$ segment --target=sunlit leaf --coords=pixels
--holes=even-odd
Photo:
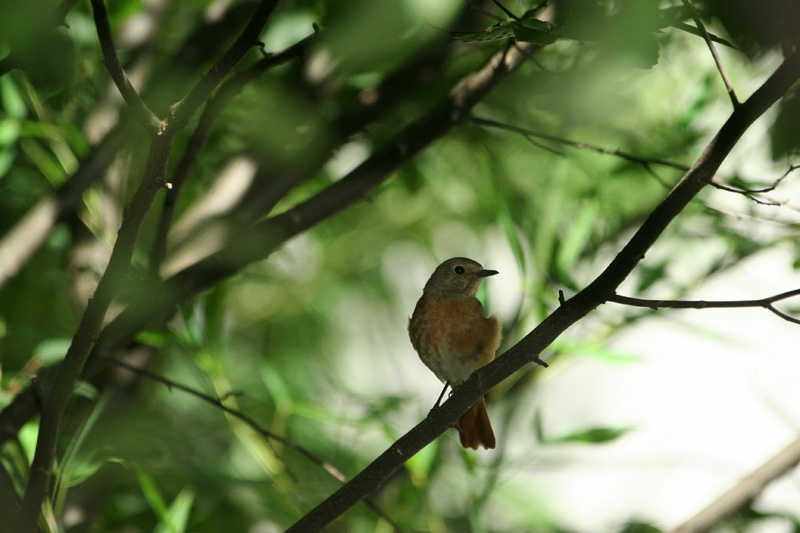
[[[188,488],[184,487],[169,506],[165,514],[166,520],[161,520],[154,530],[154,533],[181,533],[185,531],[191,512],[195,497],[194,491]]]
[[[576,432],[559,437],[552,438],[547,441],[549,443],[560,443],[575,442],[596,444],[610,442],[615,440],[623,436],[635,428],[629,427],[598,427],[585,430],[581,430]]]
[[[558,35],[552,31],[552,25],[535,19],[524,19],[519,21],[512,21],[510,24],[517,41],[526,42],[530,42],[545,45],[553,43],[558,39]]]
[[[41,362],[45,366],[49,366],[63,360],[72,342],[72,338],[56,338],[54,339],[48,339],[38,344],[34,350],[34,354]]]
[[[405,467],[410,473],[414,482],[415,486],[421,488],[427,483],[434,465],[435,460],[438,455],[438,450],[440,445],[441,439],[437,439],[421,450],[405,463]]]
[[[0,78],[0,99],[5,114],[10,117],[17,119],[23,119],[27,114],[27,107],[22,96],[13,81],[11,76],[4,76]]]
[[[533,421],[534,433],[536,437],[538,442],[543,443],[545,442],[544,432],[543,429],[542,410],[536,408]]]
[[[668,265],[665,261],[655,265],[640,265],[638,270],[639,280],[636,292],[640,293],[645,291],[658,282],[665,278]]]
[[[573,269],[582,255],[588,249],[588,244],[594,233],[599,218],[598,207],[592,202],[588,201],[581,204],[577,214],[570,221],[571,225],[565,237],[560,243],[558,247],[556,259],[558,268],[563,272],[567,272]]]
[[[136,477],[141,491],[157,518],[162,522],[168,519],[168,507],[158,487],[154,478],[147,472],[141,468],[135,466]]]

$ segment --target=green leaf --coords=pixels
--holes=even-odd
[[[517,40],[523,42],[530,42],[545,45],[555,42],[560,37],[552,32],[552,25],[537,19],[524,19],[519,21],[514,21],[510,23],[512,29]]]
[[[549,440],[550,443],[578,442],[595,444],[609,442],[617,439],[624,435],[633,429],[632,427],[597,427],[579,431]]]
[[[639,268],[639,272],[640,276],[636,292],[640,293],[645,291],[657,282],[665,278],[667,265],[665,261],[657,265],[651,266],[641,265]]]
[[[180,533],[185,531],[194,501],[195,495],[193,490],[184,487],[170,505],[165,514],[165,520],[160,521],[154,529],[154,533]]]
[[[438,456],[438,450],[442,441],[441,439],[436,439],[421,450],[405,463],[405,468],[409,471],[412,481],[416,487],[421,488],[426,484],[435,465],[435,461]]]
[[[592,357],[607,363],[620,364],[625,364],[639,362],[641,358],[634,354],[608,347],[604,344],[600,343],[599,344],[587,342],[573,342],[557,341],[554,346],[558,353],[562,353],[569,354]]]
[[[72,342],[72,338],[54,338],[42,341],[33,350],[34,356],[38,358],[43,366],[50,366],[63,360]]]
[[[594,232],[596,222],[599,218],[598,213],[598,209],[594,202],[583,202],[577,215],[574,219],[567,235],[563,240],[558,247],[556,261],[558,269],[564,272],[571,271],[577,263],[587,246]]]
[[[137,480],[144,496],[156,516],[162,521],[167,517],[167,505],[151,475],[139,467],[135,467]]]
[[[453,32],[453,36],[460,41],[465,42],[491,42],[498,41],[510,38],[514,36],[514,31],[510,23],[500,23],[479,32]]]
[[[15,161],[17,153],[15,149],[7,148],[0,151],[0,178],[6,175]]]
[[[4,118],[0,120],[0,146],[9,146],[15,143],[19,137],[21,128],[19,120],[8,118]]]
[[[512,218],[509,207],[509,202],[502,200],[499,194],[495,194],[496,199],[494,212],[497,220],[505,233],[506,239],[514,255],[518,265],[523,273],[525,270],[525,255],[521,240],[516,226]]]
[[[543,429],[542,414],[541,409],[536,409],[534,416],[534,432],[538,441],[541,443],[545,443],[546,442]]]
[[[262,363],[260,374],[265,387],[277,409],[282,410],[291,410],[292,402],[292,395],[285,381],[278,370],[266,360]]]
[[[17,87],[12,80],[10,76],[5,76],[0,79],[0,99],[3,109],[8,116],[17,119],[23,119],[27,114],[27,107],[24,100]]]
[[[498,41],[514,37],[519,41],[536,43],[545,45],[554,42],[560,36],[553,32],[554,25],[534,18],[526,18],[519,20],[499,23],[482,31],[469,33],[453,32],[455,38],[463,42],[489,42]]]
[[[111,396],[110,394],[103,394],[98,399],[88,416],[81,424],[71,439],[57,470],[56,481],[56,488],[54,492],[54,508],[60,514],[66,498],[67,489],[84,481],[93,475],[104,464],[105,460],[97,458],[99,449],[93,444],[86,449],[84,447],[87,437],[106,408]]]

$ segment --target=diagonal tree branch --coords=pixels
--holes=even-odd
[[[99,336],[106,312],[116,291],[127,275],[137,238],[145,217],[158,191],[162,187],[173,139],[171,134],[167,133],[153,139],[143,179],[125,213],[108,266],[80,322],[64,360],[59,368],[53,385],[43,404],[36,450],[23,502],[18,529],[23,532],[35,531],[42,504],[49,491],[53,464],[56,452],[58,435],[62,419],[76,382]]]
[[[571,326],[614,295],[617,287],[628,276],[670,223],[712,179],[719,167],[743,133],[800,78],[800,52],[794,52],[747,101],[737,107],[694,165],[645,221],[628,243],[610,264],[591,284],[560,306],[530,333],[493,362],[478,370],[438,409],[403,436],[347,484],[311,511],[291,527],[289,531],[321,530],[356,503],[379,488],[381,484],[410,458],[455,423],[462,414],[490,389],[530,362],[539,362],[538,355]]]
[[[125,212],[109,262],[93,296],[90,300],[64,359],[58,369],[52,387],[43,404],[36,449],[20,513],[14,520],[16,530],[24,532],[35,531],[43,502],[49,492],[53,466],[57,448],[57,441],[62,419],[78,378],[97,342],[107,310],[120,285],[125,281],[141,227],[157,193],[164,185],[175,132],[180,130],[195,110],[252,46],[278,0],[263,0],[239,38],[212,69],[216,75],[209,81],[200,83],[208,92],[196,93],[192,105],[184,108],[184,121],[168,129],[152,128],[153,135],[147,162],[142,180]],[[109,71],[129,105],[147,126],[152,118],[126,78],[113,49],[107,15],[102,0],[92,0],[98,34]],[[203,100],[195,101],[199,94],[204,94]]]
[[[794,441],[702,510],[675,530],[674,533],[704,533],[710,530],[716,525],[743,509],[771,483],[795,467],[800,461],[800,439]]]

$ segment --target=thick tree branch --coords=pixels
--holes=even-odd
[[[142,123],[151,135],[158,135],[162,133],[165,126],[143,101],[129,80],[122,67],[116,53],[110,28],[108,16],[103,0],[91,0],[95,24],[106,67],[111,77],[125,101],[133,112],[137,120]]]
[[[77,329],[76,333],[43,405],[36,450],[24,498],[19,528],[21,532],[35,531],[42,504],[49,491],[53,464],[55,459],[58,435],[62,419],[76,382],[99,336],[106,312],[116,291],[125,280],[138,236],[145,217],[157,193],[163,185],[172,142],[171,134],[164,134],[153,139],[143,179],[125,213],[109,263],[93,297],[90,301]]]
[[[692,309],[729,308],[749,308],[758,307],[766,309],[783,319],[800,325],[800,319],[791,316],[776,308],[773,303],[800,295],[800,288],[761,299],[753,300],[723,301],[705,301],[699,300],[695,301],[683,300],[652,300],[635,298],[614,294],[608,301],[625,305],[637,307],[643,307],[652,309],[667,308]]]
[[[152,119],[158,120],[146,107],[126,78],[113,48],[106,10],[102,0],[92,0],[97,29],[108,70],[126,101],[138,117],[151,127],[152,139],[148,159],[142,180],[130,204],[126,207],[121,227],[106,270],[80,322],[64,360],[60,365],[53,384],[43,406],[36,449],[17,527],[22,533],[35,530],[42,504],[48,493],[57,447],[57,440],[63,416],[77,380],[98,340],[106,312],[114,296],[126,278],[140,229],[158,191],[165,185],[167,169],[175,132],[180,130],[197,107],[205,101],[214,89],[254,44],[277,0],[263,0],[239,38],[212,68],[213,75],[205,77],[187,97],[189,104],[176,105],[182,118],[168,130],[159,125],[153,128]]]
[[[213,92],[225,78],[242,59],[251,48],[259,43],[259,37],[267,21],[279,0],[261,0],[249,22],[238,38],[226,52],[211,68],[185,97],[170,108],[171,118],[169,126],[177,129],[181,129],[201,105],[206,102]]]
[[[719,167],[743,133],[800,78],[800,53],[796,52],[786,59],[771,77],[745,102],[737,107],[694,165],[646,220],[628,243],[610,264],[590,285],[560,306],[530,333],[496,360],[477,371],[438,409],[402,437],[348,483],[297,522],[289,531],[321,530],[368,494],[373,492],[411,457],[454,424],[463,413],[490,389],[530,362],[537,362],[539,354],[572,325],[613,296],[618,286],[632,271],[669,224],[713,177]]]
[[[749,504],[771,483],[795,467],[800,461],[800,439],[793,442],[701,511],[676,529],[673,533],[705,533]]]

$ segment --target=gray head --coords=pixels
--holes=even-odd
[[[462,296],[474,296],[481,282],[487,277],[497,274],[497,271],[483,269],[482,265],[475,261],[464,257],[457,257],[446,260],[438,266],[426,284],[423,292],[427,294],[448,294]]]

